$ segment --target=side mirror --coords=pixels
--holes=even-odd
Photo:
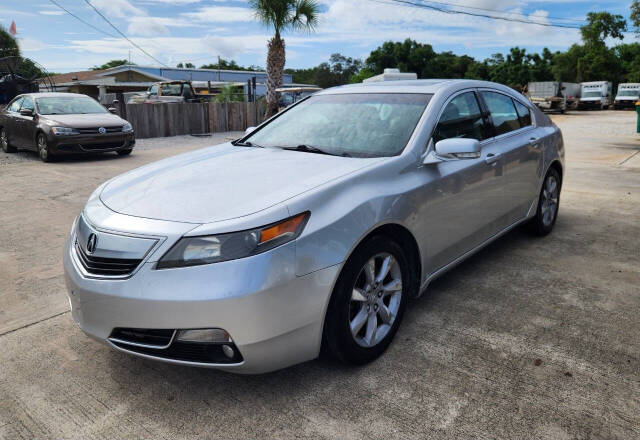
[[[117,109],[114,107],[110,107],[109,106],[108,111],[113,114],[117,114]]]
[[[423,161],[423,164],[427,164],[436,163],[449,160],[468,159],[472,159],[479,158],[481,154],[481,146],[479,141],[475,139],[463,138],[448,138],[440,141],[436,143],[434,148],[430,153],[426,155]]]
[[[25,116],[32,117],[33,115],[33,110],[31,109],[21,109],[20,111],[20,115]]]
[[[257,128],[254,126],[250,126],[252,127],[248,127],[245,131],[245,135],[247,135],[254,131]]]
[[[112,106],[114,107],[118,105],[119,105],[119,100],[115,99],[112,102]]]

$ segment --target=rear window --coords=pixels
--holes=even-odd
[[[513,99],[519,117],[521,126],[524,127],[532,125],[532,119],[530,109],[518,101]]]
[[[485,91],[481,92],[491,115],[494,127],[495,127],[496,135],[504,134],[521,128],[519,117],[516,111],[513,101],[509,96],[495,92]]]

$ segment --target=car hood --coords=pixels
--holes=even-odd
[[[49,122],[53,125],[58,125],[67,127],[78,128],[111,127],[118,127],[123,125],[126,122],[118,116],[110,113],[106,113],[102,114],[79,114],[57,115],[41,115],[40,118]]]
[[[371,159],[349,158],[285,150],[274,148],[236,147],[228,143],[191,152],[150,164],[117,177],[107,183],[100,194],[101,201],[112,210],[126,215],[171,221],[204,224],[241,217],[261,211],[318,186],[381,160]]]

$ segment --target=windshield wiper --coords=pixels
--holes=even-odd
[[[348,153],[345,152],[341,153],[337,153],[328,151],[311,145],[306,144],[302,144],[295,147],[282,147],[283,150],[299,151],[311,153],[330,155],[334,156],[351,157]]]
[[[241,142],[238,140],[232,142],[232,145],[236,146],[255,147],[261,148],[265,148],[266,147],[256,144],[255,144],[249,141]]]

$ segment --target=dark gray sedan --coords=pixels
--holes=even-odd
[[[95,100],[85,95],[66,93],[33,93],[16,96],[0,113],[0,144],[4,152],[14,152],[19,148],[37,151],[43,161],[48,162],[62,155],[85,153],[116,152],[120,155],[127,155],[131,153],[135,143],[134,131],[130,123],[107,110]]]

